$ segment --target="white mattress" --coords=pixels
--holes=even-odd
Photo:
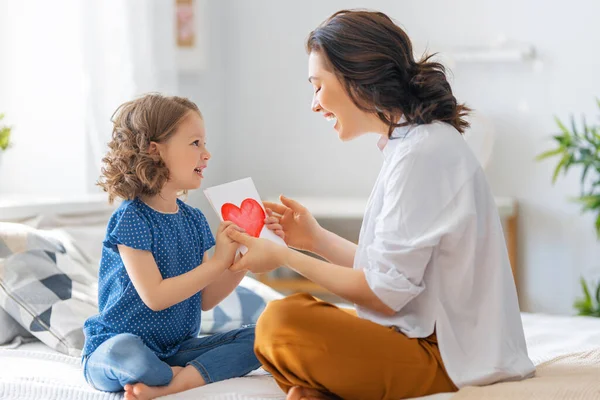
[[[0,347],[0,399],[97,400],[122,399],[122,393],[106,393],[93,390],[84,380],[80,367],[79,359],[63,355],[53,351],[39,341],[22,345],[15,349],[4,348]],[[572,317],[562,317],[534,314],[523,314],[523,320],[530,356],[536,365],[559,355],[588,350],[595,347],[600,347],[600,318]],[[282,400],[286,398],[270,376],[259,370],[248,377],[233,379],[165,397],[165,399],[188,400],[196,399],[217,400]],[[451,392],[420,398],[430,400],[449,400],[452,396]]]

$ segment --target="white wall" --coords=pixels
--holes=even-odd
[[[520,204],[520,286],[522,307],[526,310],[556,313],[572,313],[572,300],[579,294],[578,278],[581,273],[600,273],[600,250],[594,234],[591,216],[580,216],[578,206],[568,202],[567,196],[578,194],[578,172],[574,172],[552,187],[549,183],[554,162],[534,163],[533,157],[551,144],[546,137],[557,130],[553,122],[554,113],[565,119],[569,113],[588,113],[588,121],[596,118],[595,96],[599,96],[600,34],[600,1],[488,1],[469,0],[450,2],[439,0],[394,2],[381,0],[368,2],[369,7],[386,12],[406,29],[413,41],[434,50],[458,46],[485,45],[502,36],[535,46],[543,62],[541,72],[526,64],[468,64],[455,66],[453,84],[456,96],[492,119],[498,137],[488,175],[495,194],[518,197]],[[238,1],[225,1],[220,17],[230,34],[220,43],[226,46],[225,129],[228,144],[225,179],[252,176],[264,197],[278,194],[367,196],[380,166],[380,156],[371,137],[344,144],[339,143],[329,124],[309,111],[312,90],[307,81],[307,59],[303,42],[312,28],[338,9],[364,6],[365,2],[308,0],[293,2],[270,0]]]
[[[599,89],[600,43],[600,2],[592,0],[563,1],[469,0],[450,2],[441,0],[401,1],[371,0],[368,7],[388,13],[404,27],[416,44],[434,50],[491,43],[500,36],[536,46],[544,66],[539,72],[527,64],[466,64],[453,66],[453,86],[457,97],[491,118],[498,136],[488,176],[495,194],[518,197],[521,207],[520,230],[520,291],[524,310],[571,314],[573,298],[580,293],[577,280],[581,272],[600,276],[600,252],[590,215],[580,215],[578,207],[566,199],[579,193],[578,171],[574,171],[553,187],[549,184],[554,162],[534,163],[533,156],[549,147],[548,135],[556,131],[553,114],[566,118],[569,113],[586,113],[591,121],[599,115],[594,103]],[[209,148],[213,154],[203,187],[251,175],[262,194],[368,196],[382,159],[371,136],[341,144],[329,124],[310,111],[312,89],[307,80],[307,58],[303,44],[309,32],[332,13],[340,9],[364,6],[367,2],[350,1],[202,0],[206,6],[206,25],[208,62],[201,70],[179,74],[180,92],[198,103],[205,117]],[[59,28],[49,16],[73,9],[73,0],[58,2],[36,2],[36,13],[29,13],[25,2],[0,0],[0,57],[18,34],[25,44],[15,59],[0,61],[0,91],[18,89],[19,96],[0,96],[0,110],[9,113],[9,123],[16,125],[14,148],[0,156],[0,196],[18,191],[33,194],[63,194],[89,190],[89,174],[85,170],[86,145],[83,133],[83,110],[69,99],[78,98],[78,61],[43,52],[44,42],[58,41],[75,46],[77,38],[67,33],[78,18],[62,18]],[[190,194],[190,203],[202,207],[214,228],[217,221],[200,191]],[[40,104],[35,90],[55,91],[57,102]],[[11,113],[11,109],[22,109],[27,104],[30,113]],[[44,66],[45,74],[37,74],[39,64]]]
[[[225,22],[227,17],[223,3],[219,1],[212,1],[202,0],[202,9],[207,13],[198,20],[198,35],[207,35],[208,39],[204,43],[204,60],[199,71],[186,71],[179,74],[180,95],[188,97],[198,105],[204,117],[207,139],[207,145],[212,157],[204,174],[204,178],[201,189],[190,193],[187,201],[203,210],[213,230],[217,228],[219,221],[202,192],[202,189],[225,182],[228,166],[233,162],[227,148],[228,136],[227,122],[231,115],[226,97],[227,76],[228,36],[229,28]]]

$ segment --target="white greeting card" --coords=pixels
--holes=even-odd
[[[270,230],[265,226],[264,221],[266,217],[266,212],[259,196],[256,188],[251,178],[246,178],[231,182],[205,189],[204,193],[214,210],[222,221],[231,221],[245,230],[246,233],[254,237],[266,238],[280,245],[286,246],[285,241]],[[240,250],[244,255],[247,251],[246,246],[241,246]]]

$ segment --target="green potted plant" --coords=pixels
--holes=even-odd
[[[11,130],[12,128],[1,123],[4,117],[4,114],[0,114],[0,153],[8,148],[10,144],[10,140]]]
[[[555,157],[559,160],[554,170],[552,181],[553,185],[562,171],[564,175],[573,166],[581,167],[580,185],[581,189],[579,196],[573,199],[582,204],[582,211],[595,213],[595,228],[598,239],[600,236],[600,125],[589,125],[584,118],[579,129],[573,117],[571,117],[571,129],[567,128],[556,116],[556,122],[561,132],[552,137],[557,147],[542,153],[535,158],[541,160]],[[578,311],[580,315],[588,315],[600,317],[600,281],[590,289],[585,279],[580,279],[584,297],[575,301],[574,306]],[[597,104],[600,109],[600,99],[597,99]]]

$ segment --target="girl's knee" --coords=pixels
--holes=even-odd
[[[250,325],[252,326],[247,326],[239,329],[235,337],[235,340],[249,341],[254,342],[255,338],[255,325]]]
[[[173,376],[170,367],[159,359],[143,342],[138,336],[130,334],[119,334],[106,341],[91,354],[87,363],[87,374],[93,386],[100,390],[109,391],[116,391],[121,390],[125,384],[141,382],[153,386],[168,384]]]
[[[114,336],[106,342],[107,349],[106,350],[106,357],[110,360],[114,359],[120,361],[143,354],[143,351],[145,346],[142,340],[137,336],[132,334],[125,333]]]

